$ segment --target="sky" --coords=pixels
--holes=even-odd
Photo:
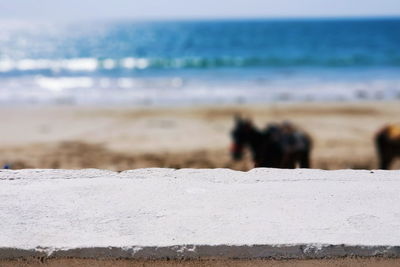
[[[0,19],[49,20],[72,20],[131,19],[141,20],[146,19],[179,19],[224,18],[255,18],[298,17],[328,17],[379,16],[400,16],[400,0],[139,0],[22,0],[1,0],[0,5]]]

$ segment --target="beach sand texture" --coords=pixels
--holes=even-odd
[[[230,138],[229,133],[233,125],[233,115],[238,114],[252,118],[255,124],[262,128],[269,122],[290,120],[311,134],[314,141],[312,156],[312,168],[331,169],[373,169],[378,167],[373,140],[375,132],[385,124],[399,122],[400,106],[398,102],[320,103],[290,103],[254,105],[178,107],[171,108],[83,107],[66,106],[50,107],[2,107],[0,114],[3,125],[0,135],[0,164],[10,164],[13,169],[28,168],[62,168],[69,169],[92,168],[109,169],[118,171],[146,167],[199,168],[231,168],[239,170],[247,170],[253,167],[248,155],[242,163],[232,162],[229,155]],[[397,161],[392,168],[400,168]]]

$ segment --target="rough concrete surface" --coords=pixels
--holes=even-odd
[[[0,259],[56,258],[129,259],[254,259],[268,258],[281,259],[316,259],[354,256],[369,257],[373,256],[400,257],[400,193],[400,171],[355,171],[351,170],[329,171],[299,169],[293,170],[257,169],[247,172],[241,172],[224,169],[139,169],[120,173],[100,170],[4,170],[0,171],[0,212],[1,216]]]

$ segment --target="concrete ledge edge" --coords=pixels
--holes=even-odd
[[[217,259],[261,259],[265,258],[278,259],[319,259],[323,258],[358,257],[377,257],[400,258],[400,246],[359,246],[337,245],[300,244],[296,245],[245,245],[241,246],[227,245],[183,245],[160,247],[93,247],[64,249],[42,248],[28,249],[8,248],[6,247],[0,248],[0,259],[4,260],[14,259],[43,258],[70,258],[93,259],[146,259],[150,260],[155,259],[208,259],[212,258]]]

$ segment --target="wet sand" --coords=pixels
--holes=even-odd
[[[149,108],[59,107],[0,107],[0,118],[3,124],[0,134],[0,164],[10,164],[13,169],[26,168],[64,168],[68,169],[93,168],[116,170],[124,170],[145,167],[198,168],[231,168],[241,170],[248,170],[253,166],[248,156],[242,163],[231,162],[228,151],[230,140],[229,133],[233,125],[233,115],[238,114],[252,118],[256,125],[263,127],[269,122],[287,120],[292,121],[311,134],[314,140],[314,149],[312,155],[313,168],[330,169],[377,169],[377,163],[373,141],[374,133],[386,123],[400,122],[400,102],[364,102],[362,103],[290,103],[255,105],[183,107],[167,108]],[[397,161],[393,168],[400,168]]]

